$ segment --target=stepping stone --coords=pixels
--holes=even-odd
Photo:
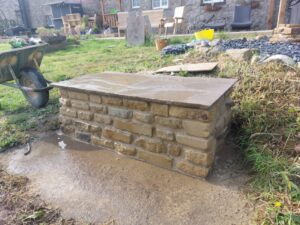
[[[189,64],[185,64],[173,66],[165,67],[160,69],[155,72],[157,73],[168,73],[184,71],[189,72],[209,72],[213,70],[217,67],[218,63],[217,62],[213,62],[211,63],[207,63]]]

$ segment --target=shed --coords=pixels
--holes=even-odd
[[[64,1],[58,1],[60,2],[56,2],[48,4],[47,5],[51,7],[52,15],[52,19],[51,17],[52,23],[55,29],[61,29],[63,26],[62,16],[64,16],[68,14],[73,14],[78,13],[82,15],[83,15],[83,11],[81,3],[76,2]]]

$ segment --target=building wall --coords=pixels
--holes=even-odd
[[[36,28],[47,25],[46,24],[46,16],[52,15],[51,9],[49,5],[48,7],[47,4],[51,3],[58,2],[58,0],[27,0],[27,4],[28,4],[31,26],[32,28]],[[90,15],[91,16],[95,14],[99,14],[100,12],[100,5],[99,0],[73,0],[68,2],[79,3],[81,3],[83,8],[84,14]]]
[[[4,17],[9,20],[12,20],[16,22],[17,23],[19,22],[17,16],[16,11],[20,11],[19,4],[18,0],[0,0],[0,10],[1,8],[0,15],[1,19],[6,19]],[[4,16],[3,15],[4,13]]]
[[[199,27],[213,15],[215,16],[213,21],[224,21],[226,24],[226,29],[230,29],[230,25],[233,20],[234,9],[235,5],[240,1],[236,0],[226,0],[226,4],[220,5],[222,6],[221,10],[214,12],[209,12],[205,11],[204,6],[201,6],[201,0],[169,0],[169,8],[165,10],[165,17],[172,17],[174,14],[174,9],[179,6],[184,5],[186,6],[185,18],[188,26],[192,26]],[[260,5],[258,9],[253,9],[251,15],[251,19],[253,23],[252,28],[254,30],[258,30],[267,29],[267,22],[269,2],[268,0],[260,0]],[[109,1],[107,0],[105,6],[105,12],[108,13],[114,8],[119,9],[119,7],[116,3],[116,1]],[[152,0],[141,0],[141,10],[152,10]],[[134,10],[131,6],[131,0],[122,0],[122,7],[121,11],[129,11]],[[276,0],[275,15],[278,10],[279,0]],[[276,16],[274,16],[274,20],[276,21]]]

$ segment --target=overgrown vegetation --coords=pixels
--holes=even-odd
[[[300,224],[300,163],[294,149],[297,142],[296,136],[300,129],[300,116],[299,95],[300,91],[299,70],[276,64],[255,65],[251,66],[246,62],[233,62],[222,56],[219,60],[219,68],[213,76],[238,78],[239,82],[233,93],[235,104],[233,111],[233,135],[237,144],[244,153],[246,159],[252,166],[254,173],[252,185],[256,193],[254,199],[258,206],[258,219],[261,224],[293,225]],[[108,71],[134,72],[148,70],[154,70],[169,64],[173,64],[174,56],[162,58],[153,46],[153,40],[149,40],[145,46],[139,47],[127,47],[124,41],[102,41],[89,39],[76,46],[72,45],[65,50],[49,54],[45,58],[41,70],[47,79],[55,81],[63,80],[86,74],[90,74]],[[19,91],[0,86],[0,149],[21,143],[28,139],[28,131],[36,127],[36,123],[41,117],[45,122],[49,116],[57,114],[58,110],[58,94],[55,90],[51,94],[51,102],[47,108],[40,110],[31,109]],[[183,62],[199,62],[216,60],[215,56],[207,57],[193,51],[186,57],[179,56],[175,58],[182,58]],[[179,38],[171,39],[171,43],[180,43],[187,41]],[[180,71],[179,76],[189,76],[185,71]]]

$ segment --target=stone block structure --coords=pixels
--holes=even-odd
[[[194,177],[206,177],[213,165],[215,153],[222,138],[226,132],[230,121],[230,93],[235,80],[231,79],[193,78],[108,73],[92,76],[85,76],[68,81],[53,84],[60,89],[61,99],[60,121],[63,133],[76,139],[136,159],[164,168],[180,172]]]

